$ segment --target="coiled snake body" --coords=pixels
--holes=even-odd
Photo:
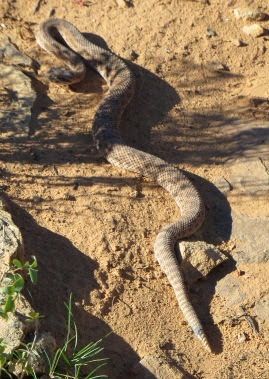
[[[37,43],[48,52],[55,55],[70,67],[68,72],[61,69],[51,69],[49,73],[51,80],[70,84],[82,80],[86,70],[84,62],[100,74],[108,83],[109,89],[99,107],[94,118],[92,133],[97,148],[110,163],[118,167],[141,174],[152,179],[165,189],[172,195],[180,209],[182,215],[178,221],[164,228],[157,236],[154,248],[155,255],[160,265],[167,276],[175,292],[180,308],[195,334],[200,339],[207,350],[211,350],[201,324],[192,306],[188,300],[181,271],[174,250],[176,241],[191,235],[200,227],[204,219],[204,205],[197,191],[189,179],[179,170],[157,157],[131,147],[125,144],[120,135],[118,129],[122,114],[127,105],[131,99],[134,92],[134,81],[132,73],[123,60],[112,53],[95,45],[87,40],[76,27],[64,20],[56,19],[49,19],[41,23],[36,34]],[[65,45],[59,42],[55,35],[59,36],[65,41]]]

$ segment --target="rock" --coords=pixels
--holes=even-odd
[[[133,50],[132,49],[130,56],[130,60],[133,61],[138,60],[136,59],[140,56]]]
[[[0,244],[1,248],[0,257],[0,268],[3,268],[3,264],[10,265],[14,258],[22,256],[24,252],[23,242],[21,233],[18,227],[14,223],[5,203],[4,199],[0,199]]]
[[[261,320],[265,322],[269,322],[269,295],[265,295],[264,297],[256,302],[255,303],[254,310],[256,313],[259,322],[260,319]]]
[[[7,344],[5,352],[8,353],[15,349],[19,347],[21,343],[24,339],[25,335],[31,331],[35,329],[35,323],[29,323],[25,322],[26,316],[18,313],[14,314],[9,312],[9,316],[7,321],[1,317],[0,320],[0,336]]]
[[[237,336],[238,343],[242,344],[242,343],[246,342],[247,339],[245,334],[244,332],[240,332]]]
[[[268,244],[269,224],[267,218],[252,218],[232,212],[232,230],[231,239],[237,240],[237,248],[233,253],[233,257],[237,263],[254,263],[269,262],[269,248]]]
[[[234,9],[234,14],[237,19],[241,19],[245,21],[261,21],[265,19],[266,18],[266,14],[261,12],[258,10],[245,7],[239,7],[241,8]]]
[[[220,191],[221,193],[226,194],[231,191],[233,187],[232,186],[225,178],[219,178],[214,184]]]
[[[228,259],[225,255],[220,252],[214,245],[208,244],[203,241],[198,241],[193,239],[186,241],[181,241],[179,245],[182,258],[182,262],[181,265],[185,280],[189,283],[192,283],[196,281],[200,278],[204,277],[214,268],[223,262]]]
[[[35,351],[37,351],[38,355],[33,355],[29,358],[29,362],[32,367],[33,367],[36,374],[40,374],[49,373],[49,369],[48,360],[46,355],[46,353],[51,361],[52,361],[55,354],[57,348],[57,344],[55,340],[50,333],[42,333],[37,339],[34,346]]]
[[[227,166],[231,173],[229,179],[232,186],[236,189],[246,193],[249,195],[266,195],[269,190],[269,176],[267,172],[267,168],[261,159],[254,157],[250,159],[246,158],[239,158],[235,161],[227,162]]]
[[[23,53],[18,50],[12,43],[9,37],[3,35],[1,36],[0,37],[0,61],[6,64],[20,65],[21,66],[26,67],[30,67],[34,68],[37,67],[37,63],[34,61],[29,57]]]
[[[125,0],[116,0],[117,5],[121,8],[125,8],[129,7],[129,2]]]
[[[246,293],[242,290],[243,284],[242,280],[231,275],[226,275],[223,279],[219,280],[216,286],[216,294],[220,296],[225,298],[226,302],[227,307],[233,307],[242,303],[247,298]]]
[[[208,36],[212,37],[213,36],[217,36],[217,33],[213,30],[210,28],[207,29]]]
[[[233,44],[234,45],[238,47],[244,46],[245,45],[241,40],[237,39],[232,39],[231,41]]]
[[[35,92],[32,88],[30,78],[23,73],[18,67],[12,66],[7,66],[3,64],[0,64],[0,77],[3,89],[0,96],[5,97],[5,109],[0,109],[1,128],[1,132],[7,136],[21,137],[22,136],[28,136],[31,117],[31,109],[36,98]]]
[[[76,201],[76,197],[68,192],[66,192],[63,197],[65,201],[66,200],[71,201]]]
[[[258,24],[250,24],[252,25],[247,25],[242,28],[243,32],[250,36],[254,37],[258,37],[264,34],[265,33],[265,29],[261,26]]]
[[[184,374],[178,370],[170,366],[168,362],[160,358],[156,357],[149,356],[145,356],[138,364],[134,369],[134,373],[136,374],[135,378],[138,379],[168,379],[166,378],[173,379],[184,379]]]
[[[211,63],[210,61],[210,66],[211,70],[216,71],[229,71],[227,67],[228,66],[223,65],[220,61],[212,61]]]

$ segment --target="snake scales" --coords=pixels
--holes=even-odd
[[[211,350],[201,324],[193,308],[188,299],[180,267],[175,255],[174,249],[176,241],[191,235],[200,227],[204,219],[204,205],[197,191],[190,180],[180,171],[158,157],[149,154],[126,145],[119,133],[118,129],[122,114],[127,105],[130,101],[134,92],[134,79],[132,73],[123,60],[111,52],[101,48],[90,42],[84,37],[76,27],[64,20],[58,19],[49,19],[41,23],[36,34],[36,39],[39,45],[48,52],[60,58],[70,69],[53,68],[49,72],[50,79],[54,81],[69,84],[83,80],[86,69],[84,61],[105,79],[108,84],[109,88],[95,115],[92,131],[94,140],[97,148],[110,163],[118,167],[141,174],[152,179],[165,189],[172,195],[180,209],[181,215],[180,219],[162,230],[157,236],[154,248],[155,255],[173,288],[180,308],[196,336],[200,339],[207,350]],[[64,43],[59,41],[64,39]]]

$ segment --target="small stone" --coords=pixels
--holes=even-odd
[[[130,60],[133,61],[138,60],[136,59],[140,56],[133,50],[132,49],[130,56]]]
[[[250,36],[254,37],[258,37],[264,34],[265,33],[265,29],[261,26],[258,24],[250,24],[252,25],[247,25],[242,28],[243,32]]]
[[[125,0],[116,0],[117,5],[121,8],[125,8],[129,7],[129,2]]]
[[[213,36],[217,36],[217,33],[213,30],[210,28],[208,28],[207,31],[208,35],[212,37]]]
[[[210,68],[214,71],[229,71],[227,67],[228,66],[223,65],[220,61],[213,61],[211,62],[210,63]]]
[[[231,41],[233,45],[237,46],[238,47],[244,46],[244,44],[241,40],[237,39],[232,39]]]
[[[64,195],[64,200],[72,201],[76,201],[76,197],[68,192],[67,191]]]
[[[263,298],[255,302],[255,305],[254,310],[257,316],[257,320],[259,321],[261,320],[267,323],[269,322],[269,295],[265,295]]]
[[[43,201],[42,197],[36,196],[34,196],[32,200],[34,204],[38,204],[42,202]]]
[[[242,344],[242,343],[246,342],[247,338],[245,333],[244,332],[240,332],[237,336],[238,343]]]
[[[1,132],[8,136],[12,136],[16,137],[27,136],[29,132],[29,126],[32,115],[32,108],[36,98],[36,94],[32,87],[30,78],[23,73],[19,68],[14,65],[7,66],[0,63],[0,78],[2,87],[5,91],[4,95],[7,99],[6,102],[8,106],[7,110],[0,109],[1,128]],[[1,54],[1,48],[0,50],[0,56]]]
[[[265,19],[266,18],[266,14],[259,11],[259,10],[248,8],[243,7],[241,8],[234,9],[234,14],[237,19],[241,19],[245,21],[261,21]]]
[[[214,245],[208,244],[203,241],[199,241],[192,239],[193,240],[184,241],[180,242],[180,252],[182,257],[182,261],[181,265],[185,280],[189,283],[192,283],[196,281],[200,278],[204,277],[214,268],[222,263],[228,259],[225,255],[220,252]]]

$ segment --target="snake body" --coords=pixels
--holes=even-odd
[[[119,132],[119,125],[122,114],[134,94],[134,81],[133,74],[124,61],[114,54],[88,41],[76,27],[64,20],[58,19],[48,19],[40,24],[36,36],[37,43],[48,52],[60,58],[69,68],[68,73],[60,69],[51,69],[49,73],[51,80],[69,84],[83,79],[85,72],[85,62],[102,76],[108,84],[109,88],[95,115],[92,131],[95,144],[97,148],[106,159],[113,165],[142,175],[151,178],[170,193],[180,208],[181,216],[179,220],[164,228],[157,236],[154,248],[155,256],[173,288],[181,310],[196,336],[200,339],[206,349],[211,350],[202,326],[187,296],[183,278],[174,250],[176,241],[191,235],[200,227],[204,219],[204,206],[197,190],[183,172],[157,157],[129,146],[122,139]],[[61,39],[66,43],[59,42],[59,35]]]

